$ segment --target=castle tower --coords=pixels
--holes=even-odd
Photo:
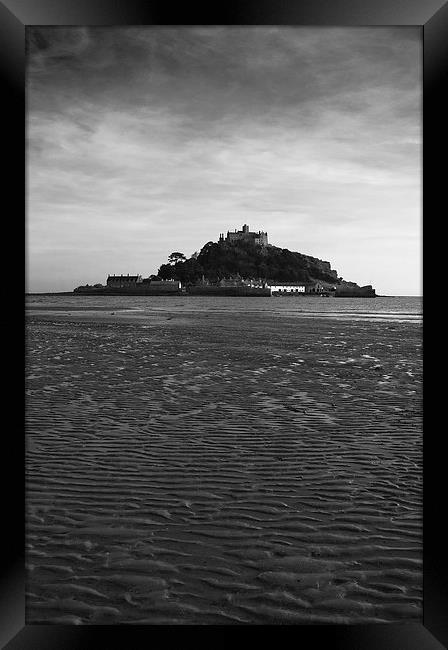
[[[234,232],[227,231],[227,235],[225,241],[230,243],[235,242],[242,241],[248,241],[252,240],[256,245],[267,246],[268,242],[267,233],[262,231],[257,232],[250,232],[248,224],[244,224],[239,232],[236,228]],[[220,234],[220,241],[224,241],[224,235],[222,235],[222,240]]]

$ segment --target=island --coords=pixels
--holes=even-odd
[[[95,295],[222,295],[226,296],[357,297],[376,297],[375,289],[371,285],[363,286],[345,280],[332,268],[330,262],[270,244],[268,240],[268,233],[263,231],[251,231],[246,223],[240,230],[228,231],[226,235],[221,233],[217,242],[210,241],[188,258],[182,252],[174,252],[169,255],[167,263],[161,265],[157,273],[144,278],[140,275],[108,275],[105,285],[99,284],[79,286],[74,289],[74,294]]]

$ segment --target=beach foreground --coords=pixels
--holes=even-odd
[[[26,475],[27,623],[139,624],[350,623],[422,620],[422,464],[421,327],[418,323],[357,321],[281,316],[273,314],[160,313],[152,318],[86,312],[80,315],[30,312],[27,321]]]

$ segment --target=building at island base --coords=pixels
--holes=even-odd
[[[143,282],[142,275],[128,275],[108,275],[106,286],[110,288],[129,288],[137,286]]]
[[[371,285],[360,287],[354,283],[343,282],[337,285],[315,281],[309,282],[282,282],[262,279],[234,277],[222,278],[219,282],[212,283],[204,278],[194,285],[183,285],[181,281],[169,279],[165,280],[153,279],[155,277],[144,278],[140,275],[108,275],[105,286],[100,284],[80,286],[74,289],[74,293],[81,293],[85,295],[133,295],[137,296],[190,294],[195,295],[272,296],[307,296],[344,297],[348,298],[359,297],[376,297],[375,291]]]
[[[266,285],[270,287],[272,295],[334,295],[335,287],[327,287],[318,282],[296,283],[292,283],[268,282]]]
[[[342,282],[343,283],[333,285],[328,283],[322,283],[317,281],[304,283],[291,283],[269,282],[265,284],[271,289],[271,295],[276,296],[294,295],[297,296],[319,296],[343,298],[372,298],[376,297],[375,289],[370,285],[360,287],[354,283]]]
[[[308,282],[304,283],[292,282],[282,282],[247,279],[239,278],[223,278],[217,283],[213,284],[203,281],[194,286],[190,286],[186,288],[187,293],[198,293],[203,287],[208,294],[213,289],[217,296],[220,291],[224,295],[225,291],[232,289],[237,289],[241,292],[245,290],[251,290],[251,295],[256,295],[257,290],[260,295],[287,296],[331,296],[335,294],[336,286],[330,286],[317,282]]]
[[[280,294],[305,294],[306,288],[304,284],[292,283],[276,283],[271,284],[267,283],[273,295]]]
[[[241,287],[262,288],[267,288],[267,283],[261,280],[253,279],[231,278],[223,278],[216,284],[220,287]],[[203,284],[203,282],[200,283]]]
[[[106,282],[106,286],[100,284],[80,286],[74,289],[74,293],[80,293],[84,295],[132,295],[136,296],[151,295],[180,295],[182,292],[182,285],[180,281],[174,280],[155,280],[148,278],[144,278],[140,275],[131,275],[108,275]]]
[[[110,289],[135,289],[139,291],[143,291],[150,288],[155,290],[158,289],[165,291],[181,291],[181,282],[176,280],[154,280],[150,278],[144,278],[140,275],[131,275],[109,275],[105,286]]]

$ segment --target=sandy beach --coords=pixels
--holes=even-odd
[[[419,324],[279,316],[271,313],[237,314],[158,312],[150,316],[117,310],[49,311],[34,309],[27,315],[26,464],[27,623],[138,624],[233,624],[356,623],[422,620],[422,391],[421,328]]]

